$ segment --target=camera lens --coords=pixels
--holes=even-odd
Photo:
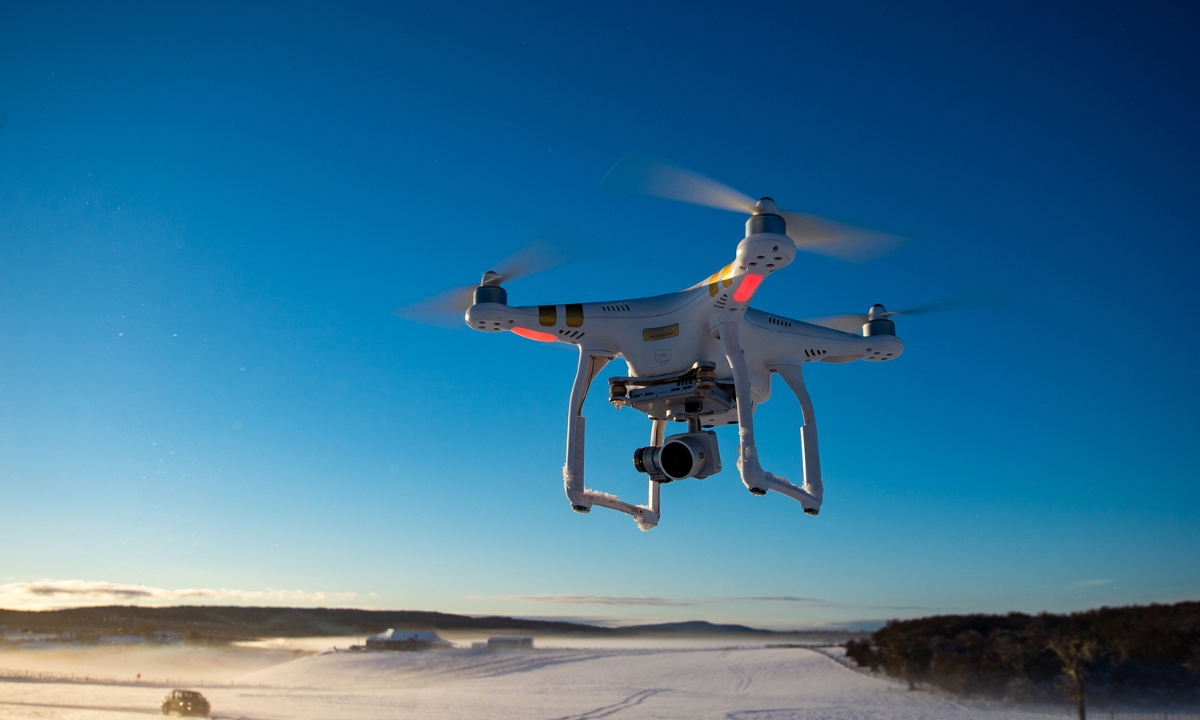
[[[645,464],[644,457],[644,453],[649,448],[639,448],[634,451],[633,458],[633,463],[637,472],[643,473],[647,473],[648,471]]]
[[[676,479],[687,477],[691,472],[693,465],[693,458],[691,450],[683,442],[672,442],[663,447],[660,460],[663,471],[669,476]]]

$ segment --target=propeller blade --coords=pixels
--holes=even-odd
[[[540,232],[534,241],[489,268],[500,276],[499,282],[504,283],[545,271],[563,264],[597,254],[601,251],[600,242],[588,234],[562,226],[551,226]],[[453,328],[464,327],[464,314],[473,302],[475,289],[480,285],[478,281],[472,284],[454,287],[413,303],[394,309],[393,314],[412,321],[428,325]]]
[[[632,153],[621,160],[610,170],[601,183],[601,191],[617,194],[640,194],[675,200],[725,210],[749,213],[754,213],[755,200],[727,186],[691,171],[673,165],[641,151]]]
[[[899,237],[839,223],[810,214],[780,211],[779,215],[785,219],[787,235],[795,242],[797,249],[811,252],[846,261],[863,262],[879,258],[891,252],[904,243],[904,239]]]
[[[538,234],[533,242],[509,256],[490,268],[500,275],[502,283],[536,274],[569,262],[575,261],[599,253],[599,241],[586,233],[563,226],[549,226]]]
[[[671,199],[714,208],[751,214],[755,212],[755,200],[745,194],[697,173],[676,166],[660,158],[638,151],[626,156],[612,168],[601,183],[601,191],[618,194],[639,194]],[[787,234],[799,249],[847,261],[861,262],[881,257],[903,244],[902,238],[839,223],[809,214],[780,211],[787,225]]]
[[[464,324],[464,314],[473,302],[473,295],[477,285],[473,284],[456,287],[394,310],[393,314],[408,320],[438,327],[455,328]]]
[[[902,315],[919,315],[937,312],[972,309],[985,306],[996,306],[1012,300],[1012,291],[1003,285],[965,293],[935,301],[924,303],[894,311],[885,311],[881,315],[884,319]],[[869,320],[869,314],[844,314],[804,320],[808,323],[855,334],[859,334],[863,325]]]
[[[918,315],[938,312],[971,309],[986,306],[996,306],[1012,302],[1013,294],[1010,288],[998,286],[952,296],[935,301],[920,304],[896,311],[890,311],[885,314],[889,317],[895,315]]]

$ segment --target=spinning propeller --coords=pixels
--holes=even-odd
[[[713,180],[640,152],[636,152],[625,157],[612,168],[601,183],[601,190],[612,193],[640,194],[665,198],[762,217],[761,213],[781,216],[786,226],[786,233],[800,249],[844,260],[863,261],[879,257],[898,247],[904,241],[898,237],[839,223],[810,214],[780,211],[768,197],[756,201],[749,196]],[[477,292],[483,292],[494,301],[504,302],[503,283],[538,273],[595,252],[598,243],[591,237],[563,227],[555,227],[544,232],[532,243],[493,266],[478,283],[458,286],[395,310],[394,315],[425,324],[446,327],[462,327],[463,315],[476,299]],[[866,315],[830,317],[821,322],[839,322],[838,327],[865,322]],[[925,305],[899,312],[911,314],[926,311]]]
[[[868,313],[858,314],[844,314],[804,320],[808,323],[854,334],[860,334],[863,326],[870,321],[885,320],[900,315],[920,315],[938,312],[962,310],[997,304],[1008,298],[1010,292],[1002,288],[993,288],[986,290],[954,296],[936,301],[920,304],[899,310],[889,311],[882,305],[875,304]]]
[[[545,229],[533,242],[492,266],[483,276],[481,282],[452,288],[393,311],[395,315],[424,324],[457,329],[463,327],[463,315],[473,303],[475,291],[482,286],[494,287],[499,290],[502,283],[534,275],[595,252],[597,242],[586,234],[563,227],[556,227]]]
[[[664,198],[753,215],[758,211],[755,200],[736,190],[713,180],[641,152],[635,152],[624,158],[612,168],[601,183],[602,191],[621,194],[639,194]],[[864,261],[881,257],[902,244],[903,240],[898,237],[839,223],[810,214],[782,211],[773,211],[785,220],[787,234],[799,249],[849,261]]]

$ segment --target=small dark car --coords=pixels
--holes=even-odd
[[[163,698],[161,709],[164,715],[174,713],[181,715],[208,716],[210,712],[210,704],[200,693],[190,690],[176,689]]]

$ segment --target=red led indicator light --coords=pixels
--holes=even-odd
[[[558,338],[554,335],[518,327],[511,328],[513,333],[525,338],[542,342],[557,342]]]
[[[748,274],[744,276],[740,285],[733,295],[733,302],[742,303],[748,301],[754,294],[763,279],[764,276],[759,274]]]

